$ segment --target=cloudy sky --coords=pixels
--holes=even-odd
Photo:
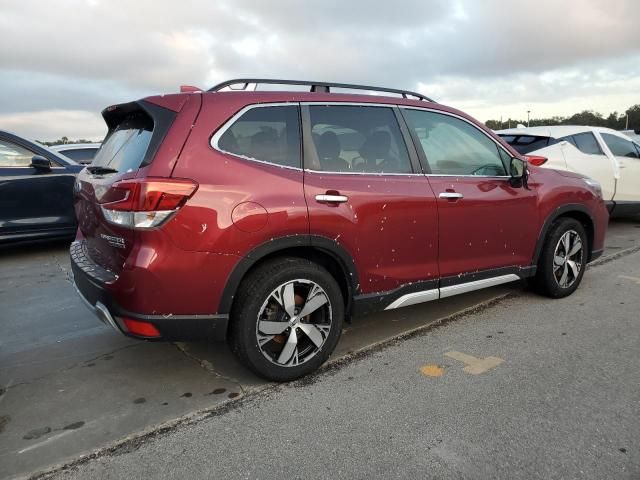
[[[371,84],[418,90],[442,102],[464,110],[482,120],[516,117],[525,118],[528,109],[534,118],[569,114],[590,108],[606,114],[640,103],[640,0],[417,0],[386,2],[371,0],[326,0],[319,2],[299,0],[179,0],[0,0],[0,128],[38,139],[51,140],[62,136],[100,139],[106,133],[99,112],[107,105],[158,93],[175,92],[182,83],[208,87],[225,79],[245,76],[313,79]]]

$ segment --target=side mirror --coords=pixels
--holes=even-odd
[[[51,161],[42,156],[38,155],[36,155],[32,157],[32,158],[30,166],[37,169],[38,170],[46,171],[50,171],[52,166]]]
[[[528,178],[528,172],[526,167],[526,163],[524,160],[513,157],[510,162],[510,167],[511,185],[514,187],[523,187],[528,188],[527,182]]]

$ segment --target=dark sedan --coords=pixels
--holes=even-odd
[[[77,225],[73,206],[73,190],[76,174],[85,167],[38,144],[7,132],[0,130],[0,246],[20,242],[40,241],[50,239],[73,239]]]

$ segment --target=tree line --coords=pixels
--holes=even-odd
[[[640,131],[640,104],[636,104],[628,109],[624,113],[613,112],[606,117],[600,113],[588,110],[575,114],[569,117],[556,116],[549,118],[531,118],[528,126],[572,125],[595,126],[606,127],[618,130],[630,129],[631,130]],[[495,120],[489,120],[485,122],[486,126],[494,130],[512,128],[516,128],[518,124],[528,125],[526,120],[509,118],[505,121]]]
[[[68,144],[76,144],[93,143],[97,143],[93,140],[81,139],[76,140],[72,140],[65,136],[64,136],[59,139],[54,141],[47,141],[37,140],[37,142],[43,145],[50,146],[54,146]]]

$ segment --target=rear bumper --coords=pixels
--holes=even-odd
[[[74,284],[76,290],[86,305],[101,321],[120,333],[130,337],[151,340],[166,340],[179,341],[198,340],[221,341],[226,339],[226,335],[228,323],[228,315],[224,314],[208,315],[175,315],[171,313],[150,315],[133,312],[121,308],[114,299],[113,289],[117,287],[118,276],[94,263],[87,254],[81,240],[72,243],[70,249],[71,264]],[[125,319],[129,319],[152,324],[161,333],[160,337],[144,337],[130,333],[126,326]]]

